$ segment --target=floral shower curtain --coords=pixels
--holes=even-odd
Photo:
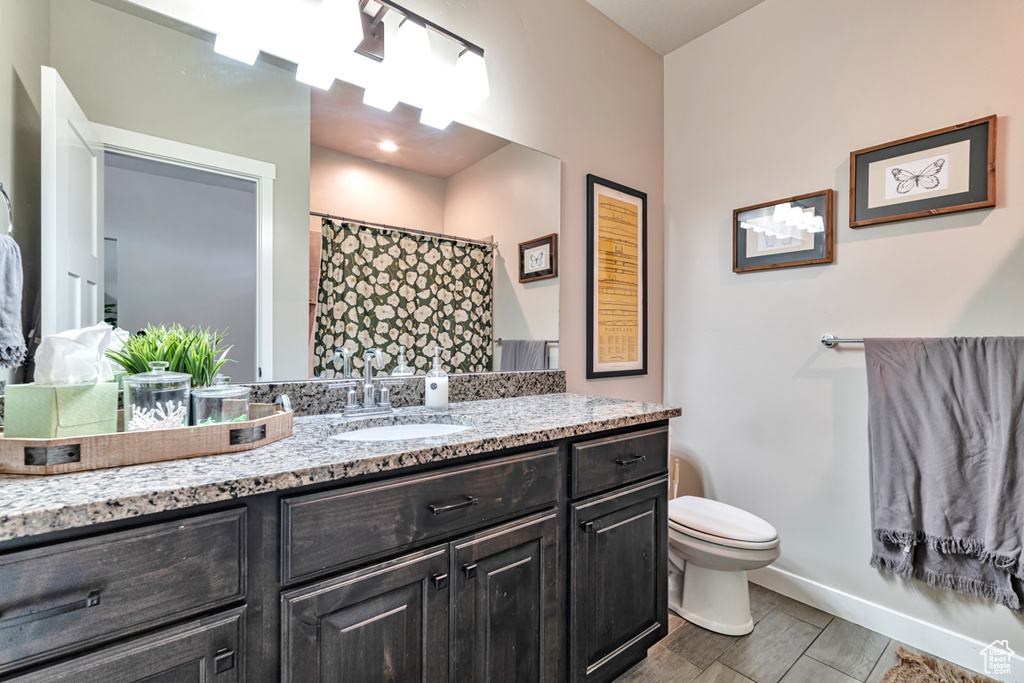
[[[362,368],[365,349],[378,346],[383,352],[386,372],[390,373],[397,364],[399,345],[406,346],[407,363],[419,376],[431,368],[434,343],[441,345],[443,364],[449,373],[485,372],[492,368],[492,247],[379,229],[324,219],[315,344],[315,375],[322,377],[340,376],[342,368],[333,362],[334,349],[343,346],[353,352],[353,370]]]

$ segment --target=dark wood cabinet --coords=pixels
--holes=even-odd
[[[243,599],[246,591],[246,509],[236,509],[28,550],[0,555],[0,674],[42,660],[104,643],[135,630],[161,625]]]
[[[553,683],[563,678],[563,661],[560,656],[563,624],[558,575],[558,514],[550,511],[452,543],[451,572],[453,583],[451,680],[463,683]]]
[[[237,608],[222,614],[198,620],[83,656],[66,663],[49,667],[27,675],[7,679],[8,683],[246,683],[244,648],[245,608]]]
[[[571,683],[602,683],[612,680],[646,655],[647,649],[667,634],[667,476],[661,477],[576,503],[572,507],[570,534],[571,555],[570,635]]]
[[[449,642],[449,602],[448,547],[442,546],[393,560],[282,595],[282,682],[287,683],[366,683],[405,682],[434,683],[447,681],[447,654]]]
[[[661,421],[539,443],[523,443],[499,453],[456,458],[453,463],[411,463],[399,475],[372,473],[355,481],[324,483],[158,513],[143,518],[0,544],[0,683],[606,683],[645,656],[648,648],[667,633],[667,424]]]

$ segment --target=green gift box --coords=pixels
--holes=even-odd
[[[58,438],[113,433],[117,431],[117,410],[118,388],[117,383],[101,383],[61,386],[41,386],[33,384],[7,385],[5,392],[4,419],[4,437],[9,438]]]

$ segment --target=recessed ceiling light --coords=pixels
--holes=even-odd
[[[399,148],[394,142],[388,141],[381,141],[377,146],[381,151],[390,152],[396,152]]]

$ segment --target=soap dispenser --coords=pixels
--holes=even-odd
[[[397,366],[391,373],[392,376],[410,376],[414,374],[414,372],[407,364],[405,354],[406,348],[404,345],[399,347],[399,356]]]
[[[435,345],[433,367],[426,375],[425,382],[426,408],[438,411],[444,411],[448,409],[448,385],[449,381],[448,374],[441,368],[440,347]]]

